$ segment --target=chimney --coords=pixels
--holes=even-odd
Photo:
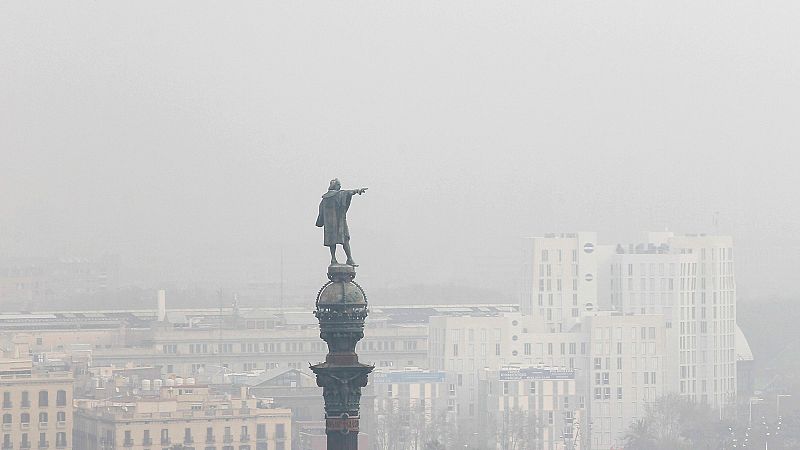
[[[158,291],[158,321],[162,322],[166,321],[166,291],[162,289]]]

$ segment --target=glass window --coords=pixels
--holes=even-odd
[[[67,398],[66,391],[64,390],[58,390],[57,393],[57,406],[66,406]]]
[[[46,391],[40,391],[38,397],[38,404],[40,407],[44,406],[48,406],[49,401],[48,400],[48,392]]]

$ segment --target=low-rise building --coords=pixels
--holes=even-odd
[[[142,391],[137,395],[105,399],[77,399],[75,418],[75,450],[90,450],[124,448],[134,450],[169,448],[177,445],[184,449],[223,450],[287,450],[292,449],[291,410],[272,408],[271,403],[250,396],[245,388],[238,396],[215,393],[208,386],[194,385],[164,386],[153,392]]]
[[[487,369],[481,370],[479,382],[480,421],[496,432],[496,436],[486,436],[488,441],[479,447],[503,449],[509,448],[566,449],[577,450],[583,448],[580,422],[585,412],[584,398],[576,384],[575,371],[571,369],[534,366],[509,366],[497,370]]]
[[[362,419],[366,424],[371,448],[381,450],[396,450],[412,448],[423,448],[426,444],[439,439],[445,424],[448,420],[448,385],[445,372],[424,370],[414,367],[410,367],[403,369],[377,369],[370,375],[370,383],[366,390],[367,397],[362,399]],[[364,403],[371,401],[372,405]]]

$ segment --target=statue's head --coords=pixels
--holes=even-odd
[[[338,178],[334,178],[334,179],[330,181],[329,190],[340,190],[341,186],[341,184]]]

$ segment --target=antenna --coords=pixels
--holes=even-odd
[[[281,246],[280,253],[280,280],[279,287],[280,285],[279,298],[279,313],[283,319],[285,317],[284,306],[284,255],[283,246]]]
[[[719,211],[715,211],[713,218],[713,223],[715,234],[718,235],[719,233],[719,219],[720,213]]]

